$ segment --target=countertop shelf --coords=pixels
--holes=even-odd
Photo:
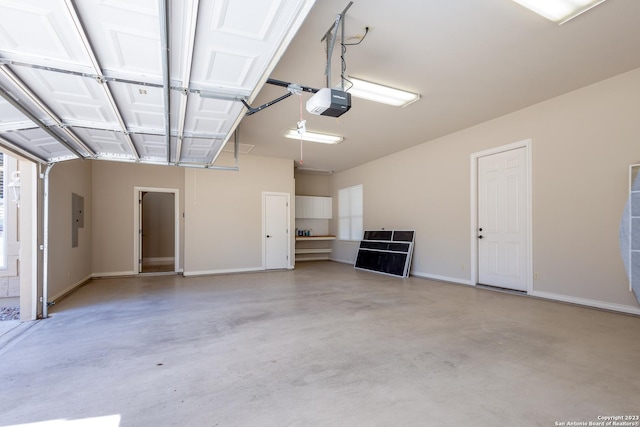
[[[318,254],[331,253],[331,249],[329,248],[324,248],[308,249],[305,248],[301,249],[296,249],[295,252],[297,254]]]
[[[329,235],[313,235],[311,236],[296,236],[296,244],[295,253],[296,261],[328,260],[332,251],[330,241],[335,240],[337,236]]]

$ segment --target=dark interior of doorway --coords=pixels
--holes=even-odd
[[[175,194],[164,192],[142,192],[141,227],[141,260],[140,273],[175,272]]]

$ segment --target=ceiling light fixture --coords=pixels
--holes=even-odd
[[[345,139],[341,136],[331,135],[312,132],[307,131],[301,134],[299,133],[297,129],[290,129],[285,132],[284,137],[297,140],[303,139],[302,140],[319,143],[330,144],[337,144]]]
[[[349,76],[348,79],[353,85],[347,90],[352,96],[394,106],[399,106],[404,107],[421,99],[419,94],[413,93],[390,87],[374,83]]]
[[[512,0],[546,18],[561,25],[596,6],[604,2],[606,0]]]

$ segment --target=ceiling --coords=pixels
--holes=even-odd
[[[372,29],[360,45],[348,47],[345,57],[348,75],[422,94],[421,100],[404,108],[393,107],[357,98],[352,98],[352,109],[337,119],[304,113],[308,130],[344,136],[344,141],[336,145],[303,143],[303,168],[324,171],[341,171],[489,120],[618,74],[640,67],[640,0],[609,0],[562,25],[553,23],[510,0],[407,0],[391,2],[387,0],[356,0],[346,13],[346,42],[357,42],[367,25]],[[317,2],[270,77],[316,87],[324,87],[325,56],[321,38],[347,4],[349,0],[323,0]],[[282,137],[284,130],[295,127],[300,115],[299,100],[292,97],[242,120],[242,143],[256,145],[250,154],[300,159],[300,142]],[[283,93],[283,88],[265,84],[256,101],[260,104]],[[332,86],[339,83],[339,53],[337,48],[332,61],[334,68]],[[301,95],[306,103],[309,94]]]
[[[419,93],[423,99],[402,109],[355,98],[350,111],[338,118],[311,115],[300,107],[312,94],[294,95],[247,117],[243,100],[254,108],[288,93],[286,88],[264,83],[268,77],[317,88],[325,87],[326,53],[321,39],[347,5],[349,0],[245,0],[135,0],[0,0],[0,145],[43,163],[83,158],[189,166],[213,167],[222,149],[229,150],[238,138],[240,151],[263,156],[295,159],[298,168],[324,173],[340,171],[474,125],[613,76],[640,67],[640,2],[636,0],[609,0],[559,27],[510,0],[405,0],[391,4],[388,0],[355,0],[345,17],[345,42],[351,44],[344,55],[347,75]],[[307,120],[307,130],[342,135],[345,140],[334,146],[284,139],[283,132],[296,126],[301,117]],[[331,56],[332,86],[340,84],[340,44]],[[365,27],[371,28],[364,40]]]

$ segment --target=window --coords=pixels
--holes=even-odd
[[[17,231],[17,206],[13,196],[12,187],[16,185],[13,181],[17,179],[17,159],[7,154],[0,151],[0,276],[13,276],[17,274],[17,261],[19,253],[19,245]]]
[[[363,185],[356,185],[339,190],[338,196],[339,236],[339,240],[361,240],[363,235]]]

